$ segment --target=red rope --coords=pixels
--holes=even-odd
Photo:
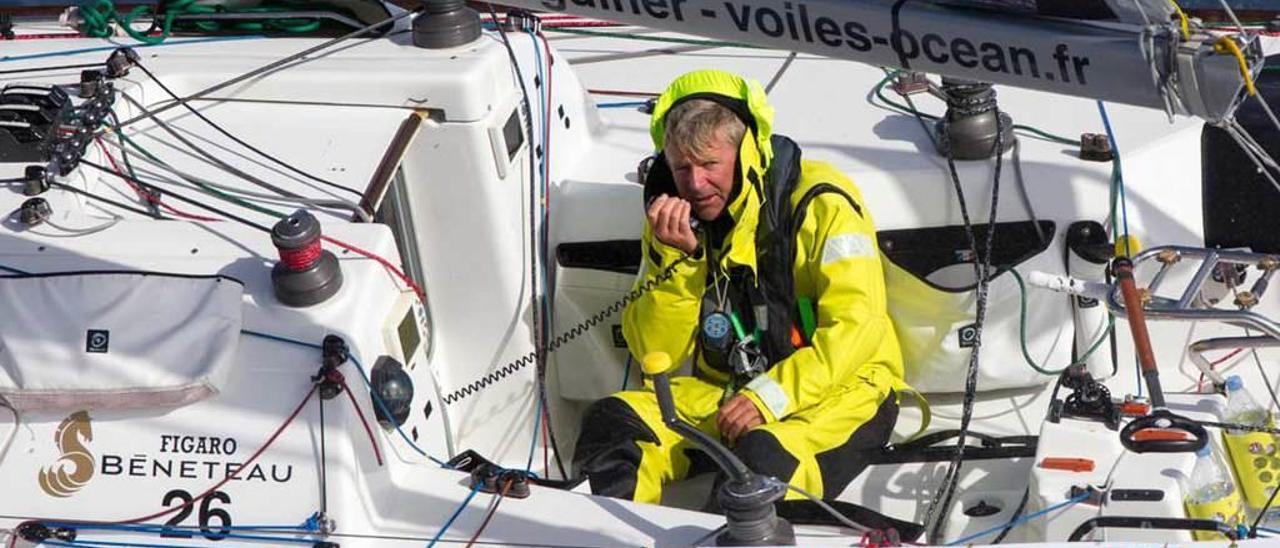
[[[60,522],[94,524],[104,523],[123,524],[129,524],[140,523],[180,511],[201,501],[234,478],[237,474],[229,474],[210,488],[183,504],[148,515],[131,519],[108,522],[85,520],[55,520]],[[241,466],[240,470],[245,469],[270,447],[279,436],[296,418],[317,391],[318,385],[313,384],[307,394],[292,413],[272,434]],[[8,547],[12,548],[16,543],[17,529],[15,528]],[[56,521],[51,519],[34,519],[22,523],[38,523],[44,521]]]
[[[343,388],[357,413],[369,439],[379,466],[383,466],[383,460],[377,443],[372,430],[360,406],[345,381],[345,377],[335,370],[333,373],[336,373],[337,379]]]
[[[385,258],[350,244],[345,243],[327,236],[321,236],[322,240],[365,257],[373,260],[379,263],[391,272],[415,292],[421,300],[426,301],[425,292],[410,278],[402,271]]]
[[[602,95],[624,96],[631,97],[658,97],[660,93],[637,91],[603,89],[587,89],[588,93]]]
[[[316,392],[318,385],[313,384],[307,394],[297,407],[266,441],[241,465],[240,470],[247,468],[268,448],[272,445],[281,433],[292,423]],[[148,515],[132,519],[113,522],[127,524],[144,522],[173,513],[193,505],[205,498],[234,478],[236,474],[229,474],[213,486],[184,504],[170,508]]]
[[[495,515],[499,505],[514,481],[512,478],[507,478],[503,485],[502,489],[496,495],[483,521],[466,545],[469,548],[475,543],[489,523],[493,516]]]
[[[170,206],[162,202],[161,199],[147,192],[135,183],[129,178],[123,176],[123,171],[103,143],[101,137],[97,137],[95,141],[100,150],[116,173],[138,196],[142,200],[156,205],[168,212],[178,217],[196,221],[207,222],[213,222],[222,220],[216,218],[197,215],[184,212]]]
[[[1237,348],[1231,352],[1215,360],[1209,364],[1211,371],[1217,366],[1229,360],[1243,351],[1243,348]],[[1200,375],[1197,387],[1197,392],[1202,390],[1205,376],[1203,372]]]
[[[44,33],[40,34],[29,34],[17,35],[12,39],[17,41],[26,40],[55,39],[78,38],[83,37],[78,33]]]
[[[316,264],[321,257],[322,251],[319,239],[317,239],[300,248],[291,249],[277,248],[280,260],[288,269],[296,272],[304,270]]]

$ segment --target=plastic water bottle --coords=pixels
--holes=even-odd
[[[1275,437],[1265,432],[1256,432],[1239,429],[1228,429],[1224,434],[1224,440],[1242,492],[1247,505],[1259,509],[1266,505],[1280,478],[1280,458]],[[1240,377],[1234,375],[1227,378],[1227,402],[1222,419],[1227,423],[1259,427],[1269,427],[1273,425],[1271,416],[1267,409],[1258,404],[1244,388]]]
[[[1243,520],[1243,503],[1228,469],[1214,457],[1209,444],[1196,452],[1197,458],[1186,486],[1184,500],[1188,514],[1192,518],[1215,520],[1233,527]],[[1198,531],[1194,535],[1197,540],[1217,540],[1225,538],[1218,533]]]
[[[1227,401],[1224,416],[1224,422],[1234,424],[1262,427],[1266,427],[1270,419],[1268,411],[1256,402],[1244,388],[1242,380],[1239,376],[1233,375],[1226,379]],[[1241,433],[1238,429],[1228,432],[1234,434]]]
[[[1218,460],[1213,457],[1211,446],[1207,444],[1196,452],[1197,458],[1190,477],[1186,498],[1188,504],[1200,505],[1213,503],[1221,500],[1235,492],[1235,487],[1230,474],[1227,470]]]

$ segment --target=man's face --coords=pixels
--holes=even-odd
[[[733,189],[738,146],[727,143],[725,139],[713,139],[706,149],[695,155],[676,147],[665,148],[668,164],[672,171],[679,196],[691,203],[693,212],[703,221],[711,221],[719,217],[727,205]]]

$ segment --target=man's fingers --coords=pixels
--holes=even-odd
[[[673,239],[677,239],[681,235],[680,226],[684,219],[681,215],[682,206],[685,202],[679,199],[672,199],[668,201],[667,213],[667,227],[668,233]]]
[[[739,396],[735,396],[722,408],[720,414],[721,430],[727,439],[733,441],[745,431],[750,414],[752,403],[744,397]]]

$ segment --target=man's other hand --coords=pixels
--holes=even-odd
[[[697,238],[690,225],[691,211],[691,204],[687,201],[678,197],[673,197],[663,194],[653,200],[647,212],[648,221],[653,229],[656,238],[665,245],[678,249],[687,254],[695,253],[698,243]]]
[[[750,399],[741,394],[737,394],[719,408],[717,419],[717,427],[723,438],[730,443],[735,443],[737,438],[751,429],[764,423],[764,419],[761,413]]]

